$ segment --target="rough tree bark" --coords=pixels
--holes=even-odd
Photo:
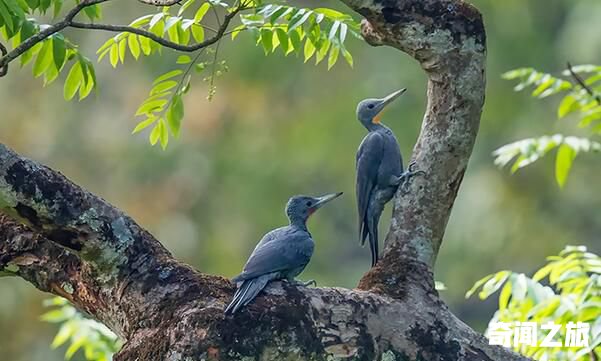
[[[107,325],[125,341],[124,347],[116,356],[115,360],[279,360],[288,359],[333,360],[526,360],[520,356],[500,347],[488,345],[487,340],[453,316],[434,290],[432,270],[452,207],[475,141],[484,100],[486,43],[484,26],[480,13],[472,6],[460,0],[342,0],[351,8],[364,16],[362,31],[368,44],[394,46],[414,57],[428,75],[428,106],[413,157],[428,174],[427,178],[416,178],[408,195],[396,195],[392,223],[381,262],[363,277],[357,289],[323,288],[304,288],[276,281],[252,304],[234,317],[223,317],[223,311],[235,288],[226,278],[201,273],[177,261],[155,238],[122,212],[71,182],[59,173],[20,156],[5,146],[0,146],[0,275],[20,276],[44,291],[65,297],[80,309]]]

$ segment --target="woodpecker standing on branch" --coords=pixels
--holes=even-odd
[[[359,103],[356,111],[358,119],[369,132],[362,141],[356,155],[356,191],[359,221],[359,237],[361,245],[365,245],[365,240],[369,238],[372,261],[372,267],[376,265],[379,256],[378,245],[378,225],[380,217],[385,205],[392,199],[400,185],[403,192],[407,192],[410,179],[417,174],[426,174],[422,171],[413,171],[414,163],[409,164],[408,171],[404,171],[398,142],[392,131],[380,122],[381,115],[385,107],[404,93],[407,89],[401,89],[381,99],[365,99]]]
[[[272,280],[283,279],[306,286],[310,284],[315,284],[314,280],[304,283],[293,280],[301,273],[309,262],[314,250],[314,242],[307,228],[306,223],[311,214],[328,202],[340,196],[342,192],[319,197],[299,196],[294,196],[287,202],[286,211],[289,221],[289,225],[271,231],[265,235],[257,245],[245,265],[242,273],[232,279],[238,287],[233,299],[224,311],[226,315],[234,313],[252,301],[265,286]]]

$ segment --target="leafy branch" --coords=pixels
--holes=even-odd
[[[560,76],[540,72],[532,68],[523,68],[512,70],[502,75],[504,79],[517,80],[518,84],[514,87],[514,91],[520,91],[533,86],[532,96],[540,99],[566,92],[557,109],[557,118],[562,119],[574,114],[578,115],[580,119],[578,123],[578,128],[589,128],[592,136],[601,136],[601,102],[599,101],[601,92],[601,66],[589,65],[572,66],[569,62],[567,68]],[[601,144],[591,139],[569,136],[557,135],[526,139],[503,146],[494,151],[495,163],[502,167],[516,159],[511,169],[512,173],[532,163],[541,158],[554,148],[558,148],[555,166],[555,178],[560,187],[564,187],[573,162],[579,153],[592,151],[599,152],[601,148]]]
[[[533,163],[547,154],[553,149],[557,149],[555,174],[557,183],[561,188],[565,185],[569,172],[576,157],[579,153],[586,152],[601,152],[601,143],[592,141],[586,138],[582,138],[570,136],[564,136],[560,134],[550,136],[544,136],[537,138],[529,138],[514,142],[503,146],[494,151],[495,160],[495,164],[500,167],[504,167],[513,161],[511,168],[511,173],[515,173],[516,171]]]
[[[112,356],[121,348],[121,343],[115,334],[102,324],[86,317],[79,312],[63,298],[55,297],[44,302],[45,306],[52,308],[41,316],[42,321],[53,323],[59,323],[60,327],[50,346],[55,349],[68,343],[69,345],[65,352],[65,359],[69,360],[80,350],[82,351],[86,361],[108,361],[112,360]]]
[[[305,62],[314,56],[317,64],[327,58],[328,70],[336,63],[340,54],[352,67],[353,59],[345,44],[347,33],[359,38],[359,24],[348,15],[328,8],[309,9],[275,4],[264,4],[259,0],[237,0],[232,6],[220,0],[138,0],[143,3],[162,6],[157,13],[140,16],[127,25],[120,25],[100,23],[101,10],[98,5],[110,0],[84,0],[68,11],[61,20],[53,24],[38,24],[32,16],[36,12],[44,14],[53,7],[54,18],[59,18],[64,0],[0,0],[0,34],[12,42],[13,50],[3,49],[0,61],[0,76],[5,75],[11,61],[20,58],[22,67],[35,58],[32,70],[34,77],[44,76],[44,85],[52,83],[67,66],[67,62],[73,62],[64,82],[64,98],[70,100],[79,92],[79,100],[85,99],[96,86],[96,77],[93,63],[78,50],[78,46],[64,37],[61,32],[68,28],[105,31],[118,33],[106,41],[97,51],[99,62],[106,56],[113,67],[125,62],[127,49],[136,61],[142,55],[149,56],[167,49],[183,52],[197,53],[193,60],[185,54],[178,58],[177,64],[190,64],[185,72],[181,69],[169,71],[156,79],[149,94],[135,114],[146,117],[134,128],[134,134],[154,124],[149,136],[150,144],[160,143],[163,148],[167,146],[169,135],[178,136],[184,111],[182,97],[190,87],[190,70],[194,68],[201,73],[209,62],[199,61],[201,50],[206,49],[214,52],[211,75],[203,79],[209,81],[209,100],[215,93],[215,78],[228,68],[217,59],[219,43],[224,37],[231,35],[232,41],[243,31],[252,33],[258,45],[269,54],[281,47],[285,55],[303,53]],[[217,27],[206,26],[204,18],[209,10],[215,15]],[[82,12],[91,20],[87,22],[74,19]],[[231,25],[238,16],[241,23],[230,30]],[[205,37],[205,31],[213,32],[210,37]],[[193,10],[193,16],[185,16]],[[176,8],[171,5],[181,5]]]
[[[546,347],[539,344],[514,346],[514,350],[534,359],[565,361],[571,360],[596,361],[601,354],[601,257],[588,251],[584,246],[568,246],[558,254],[560,255],[548,257],[548,262],[530,278],[524,274],[507,271],[501,271],[487,276],[476,282],[466,295],[466,299],[477,293],[478,297],[483,300],[492,296],[495,292],[499,291],[498,308],[490,322],[487,336],[491,331],[492,323],[535,322],[540,325],[550,322],[558,324],[566,324],[570,322],[585,322],[590,324],[588,347]],[[559,339],[567,338],[564,330]],[[542,340],[542,334],[537,340]]]
[[[15,48],[0,58],[0,68],[7,67],[9,63],[39,43],[56,33],[68,27],[72,26],[74,18],[83,10],[88,7],[105,2],[110,0],[83,0],[68,12],[64,19],[52,25],[46,27],[42,30],[33,35],[28,38]],[[14,14],[16,14],[17,20],[24,20],[24,14],[21,8],[22,11],[14,10]],[[9,25],[8,18],[3,16],[5,27]],[[7,4],[11,4],[11,0],[4,0]],[[17,6],[12,6],[13,9],[21,9]]]

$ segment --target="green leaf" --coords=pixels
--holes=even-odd
[[[305,9],[300,9],[299,12],[292,17],[288,29],[289,32],[304,24],[313,12],[309,10]],[[292,20],[296,18],[296,20],[292,21]]]
[[[332,68],[336,62],[337,61],[340,50],[340,48],[336,46],[332,46],[330,50],[329,56],[328,59],[328,70]]]
[[[508,281],[507,281],[502,290],[499,296],[499,310],[502,311],[506,309],[509,303],[509,298],[511,297],[512,285],[512,281],[510,280]]]
[[[129,25],[129,26],[137,28],[139,28],[149,23],[154,14],[149,14],[140,17],[132,21]]]
[[[64,90],[64,99],[68,100],[72,99],[75,94],[80,86],[83,80],[83,76],[81,66],[79,62],[75,62],[69,72],[65,81]]]
[[[341,48],[343,56],[347,62],[350,65],[351,69],[354,65],[353,59],[351,53],[344,48]]]
[[[347,14],[328,8],[316,8],[318,9],[314,9],[314,12],[322,14],[333,20],[345,21],[352,20],[352,18]]]
[[[466,299],[470,297],[485,283],[495,275],[493,274],[489,275],[488,275],[483,278],[479,280],[474,284],[470,290],[468,290],[465,296]]]
[[[159,138],[161,147],[164,151],[167,147],[169,138],[167,127],[164,123],[163,119],[159,120],[159,126],[160,134]]]
[[[191,60],[190,56],[186,55],[180,55],[177,59],[176,63],[179,64],[188,64],[192,61]]]
[[[65,343],[74,333],[76,331],[71,322],[67,322],[63,324],[54,338],[51,345],[51,348],[55,349],[59,347]]]
[[[128,46],[132,55],[136,60],[139,58],[140,52],[140,45],[138,40],[138,36],[135,34],[130,34],[128,37]]]
[[[90,20],[99,19],[101,18],[101,9],[97,4],[89,6],[88,6],[84,8],[84,11]]]
[[[329,40],[333,40],[336,36],[337,31],[341,23],[339,21],[335,21],[332,26],[329,33],[328,38]]]
[[[568,114],[576,110],[579,106],[577,102],[575,97],[572,95],[566,95],[562,100],[559,106],[558,111],[558,118],[562,118],[566,116]]]
[[[181,124],[184,114],[184,109],[182,100],[180,95],[175,95],[166,115],[168,125],[171,132],[176,138],[179,137],[180,132]]]
[[[184,72],[180,69],[175,69],[177,70],[170,71],[160,76],[153,81],[153,85],[155,85],[166,80],[179,75],[183,73]]]
[[[302,44],[300,35],[298,31],[289,31],[288,34],[291,46],[291,50],[298,52],[300,51],[301,47]]]
[[[43,74],[52,63],[53,62],[52,49],[52,42],[49,38],[49,40],[44,41],[43,45],[40,51],[37,56],[36,60],[33,67],[33,74],[36,78]]]
[[[124,63],[125,59],[127,43],[126,39],[122,39],[119,43],[119,49],[118,47],[119,57],[121,63]]]
[[[114,69],[117,65],[119,60],[119,46],[115,43],[111,46],[109,55],[110,63]]]
[[[146,37],[140,36],[139,39],[141,49],[145,56],[146,55],[150,55],[152,51],[151,41],[150,39]]]
[[[201,26],[194,24],[191,28],[191,32],[193,37],[197,43],[201,43],[203,42],[205,37],[204,28]]]
[[[287,33],[284,29],[280,28],[275,28],[275,33],[279,41],[281,46],[284,53],[285,54],[287,54],[289,49],[289,38]]]
[[[267,54],[272,51],[273,43],[272,44],[273,35],[270,29],[262,29],[261,32],[261,42],[263,46],[265,53],[266,54]]]
[[[138,109],[135,114],[136,116],[140,115],[149,114],[153,112],[157,112],[162,110],[164,106],[168,103],[168,99],[164,99],[160,98],[162,99],[157,99],[149,100],[145,101]]]
[[[60,13],[63,4],[63,0],[54,0],[53,3],[54,4],[53,11],[53,17],[56,18],[57,18]]]
[[[54,67],[56,66],[49,66],[45,73],[44,74],[44,86],[46,86],[54,81],[58,77],[59,73],[59,71]]]
[[[304,51],[304,62],[307,62],[314,54],[316,50],[316,49],[311,40],[307,38],[305,42]]]
[[[112,46],[115,42],[115,40],[114,38],[110,38],[98,49],[96,53],[98,56],[98,62],[100,62],[103,57],[110,51]]]
[[[154,146],[158,141],[161,135],[161,131],[162,119],[159,119],[159,120],[151,132],[149,136],[149,140],[152,146],[153,145]]]
[[[178,16],[181,16],[190,6],[194,4],[196,0],[188,0],[184,2],[184,3],[180,8],[178,12]]]
[[[4,1],[0,1],[0,17],[4,22],[4,23],[8,30],[12,33],[13,29],[14,31],[14,26],[13,17],[10,13]]]
[[[490,295],[498,290],[508,278],[512,273],[509,271],[501,271],[496,274],[483,285],[482,289],[479,294],[479,299],[487,299]]]
[[[555,172],[556,180],[559,186],[563,188],[567,179],[570,170],[577,153],[573,148],[566,144],[562,144],[559,148],[557,152],[556,162],[555,167]]]
[[[320,63],[326,56],[331,45],[331,43],[330,41],[326,39],[321,45],[321,46],[317,53],[316,58],[316,65]]]
[[[67,349],[65,353],[65,359],[70,360],[77,351],[83,346],[86,341],[86,337],[80,336],[79,337],[75,339]]]
[[[163,20],[164,13],[159,13],[154,16],[151,20],[149,24],[149,31],[157,36],[161,37],[164,35],[165,23]]]
[[[53,58],[56,70],[59,71],[61,70],[65,62],[66,56],[66,48],[64,38],[61,36],[56,36],[56,35],[52,37]]]
[[[157,84],[151,89],[150,94],[151,95],[162,93],[173,88],[177,86],[178,82],[172,80],[168,80]]]
[[[204,2],[199,8],[195,14],[194,19],[195,22],[198,23],[202,20],[209,9],[210,8],[210,4],[208,2]]]
[[[152,115],[150,115],[146,120],[139,122],[132,132],[132,134],[135,134],[141,131],[151,125],[157,120],[156,116]]]

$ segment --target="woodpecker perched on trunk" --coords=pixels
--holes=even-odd
[[[257,295],[271,280],[286,279],[292,282],[299,283],[293,279],[302,272],[312,256],[314,248],[314,242],[307,228],[306,223],[311,214],[328,202],[340,196],[342,192],[319,197],[299,196],[294,196],[287,202],[286,211],[289,221],[289,225],[271,231],[265,235],[257,245],[245,265],[242,273],[232,279],[238,287],[233,299],[224,311],[226,315],[235,313],[242,307],[251,302]],[[302,285],[316,284],[313,280]]]
[[[358,119],[369,132],[362,141],[356,155],[356,193],[358,206],[359,226],[359,237],[361,245],[365,245],[365,240],[369,238],[372,261],[372,268],[377,263],[379,254],[378,247],[378,225],[380,217],[386,203],[390,202],[399,186],[407,190],[411,177],[417,174],[424,174],[424,171],[413,171],[413,163],[409,165],[408,170],[404,172],[401,154],[397,140],[392,131],[380,122],[381,115],[385,107],[404,93],[406,89],[401,89],[381,99],[365,99],[359,103],[356,111]]]

